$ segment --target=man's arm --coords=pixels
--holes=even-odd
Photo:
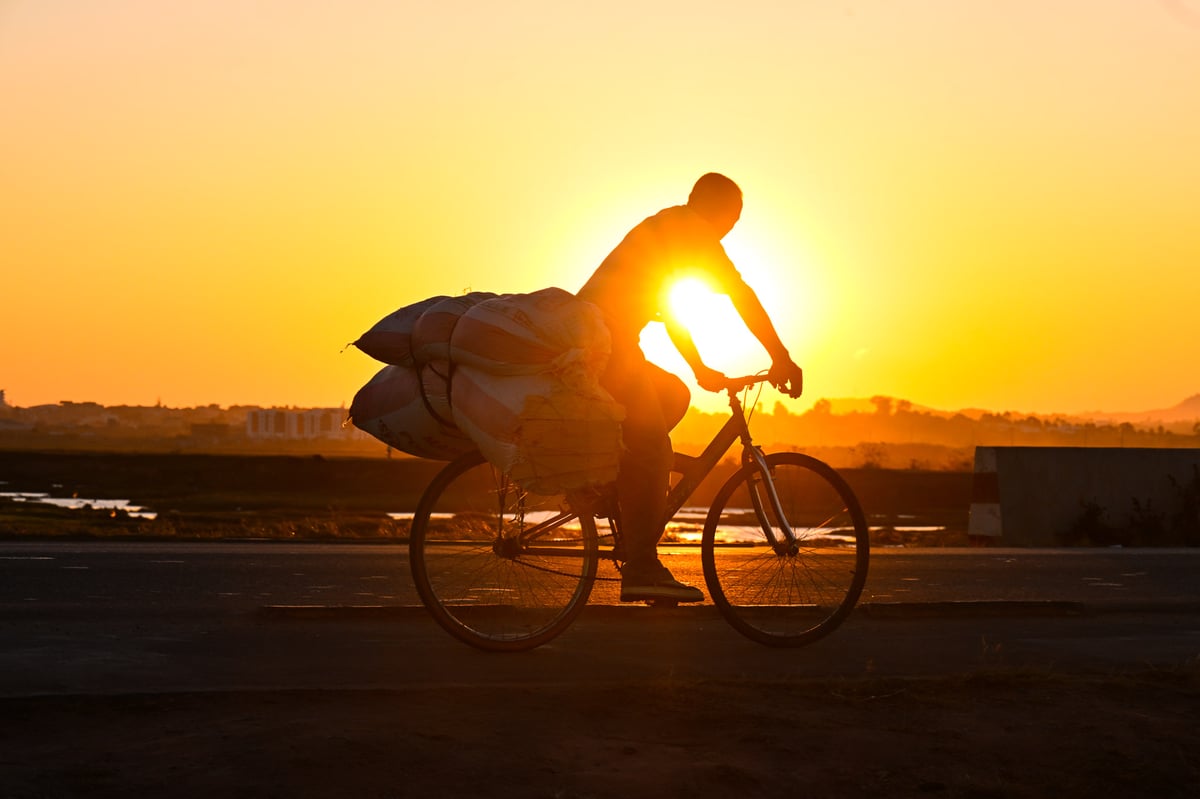
[[[724,374],[705,365],[700,356],[698,350],[690,333],[684,325],[675,321],[666,321],[665,326],[669,337],[673,344],[684,359],[692,369],[698,385],[708,391],[718,392],[723,389],[726,378]]]
[[[803,376],[801,368],[792,361],[773,324],[754,291],[743,281],[739,280],[735,285],[731,286],[729,295],[732,303],[749,330],[758,339],[772,359],[772,365],[769,378],[771,382],[791,397],[800,397],[803,385]]]

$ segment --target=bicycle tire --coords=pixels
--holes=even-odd
[[[595,524],[591,517],[570,514],[565,496],[539,496],[523,491],[476,452],[448,464],[427,487],[414,514],[408,545],[412,576],[421,601],[438,624],[458,640],[488,651],[520,651],[540,646],[565,631],[585,606],[596,578],[598,551]],[[532,533],[536,539],[518,543]]]
[[[859,503],[846,481],[826,463],[801,453],[774,453],[765,457],[787,521],[797,535],[797,544],[788,551],[772,546],[752,507],[748,492],[761,467],[748,462],[721,487],[711,504],[702,538],[702,561],[706,583],[713,601],[730,625],[756,642],[780,648],[810,644],[836,629],[852,611],[865,584],[869,563],[869,531]],[[775,511],[768,509],[771,530],[780,530]]]

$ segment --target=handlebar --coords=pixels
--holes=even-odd
[[[799,376],[795,376],[790,383],[786,381],[780,382],[772,381],[769,372],[763,372],[755,375],[727,378],[724,382],[723,390],[728,392],[731,396],[746,388],[764,382],[770,382],[778,389],[789,396],[796,397],[800,396],[802,389]]]
[[[736,393],[744,389],[762,382],[766,382],[769,378],[768,374],[764,372],[756,375],[727,378],[723,390],[729,392]]]

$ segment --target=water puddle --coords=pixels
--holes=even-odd
[[[699,545],[702,539],[704,525],[708,512],[708,507],[686,506],[679,510],[667,525],[663,545]],[[720,545],[732,546],[761,543],[763,539],[762,532],[753,518],[754,511],[750,508],[727,507],[725,512],[730,518],[745,517],[746,524],[720,523],[714,535],[714,542]],[[854,529],[847,527],[825,527],[818,531],[807,528],[796,527],[798,533],[819,533],[821,538],[829,542],[855,543]],[[559,514],[556,510],[526,512],[525,519],[528,523],[535,524],[548,520]],[[611,535],[607,519],[596,518],[597,531],[602,541],[606,535]],[[400,521],[412,521],[414,512],[393,512],[387,514],[390,518]],[[430,518],[445,520],[454,519],[455,513],[433,513]],[[568,530],[579,530],[578,523],[569,522],[562,526]],[[927,528],[912,527],[899,529],[918,531]]]
[[[0,499],[6,499],[13,502],[25,502],[49,505],[70,510],[110,510],[114,516],[119,512],[131,517],[152,520],[157,517],[157,513],[138,505],[134,505],[127,499],[107,499],[72,497],[53,497],[44,492],[0,492]]]

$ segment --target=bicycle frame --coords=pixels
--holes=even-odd
[[[741,442],[741,461],[714,494],[705,519],[699,557],[710,598],[731,625],[751,639],[772,646],[797,646],[814,641],[836,628],[852,610],[865,582],[869,549],[868,528],[859,503],[847,483],[828,465],[803,453],[764,453],[751,439],[743,390],[766,378],[758,377],[729,380],[726,389],[731,414],[697,458],[676,457],[672,487],[666,492],[665,528],[736,443]],[[413,575],[420,598],[443,628],[466,643],[491,651],[515,651],[543,644],[566,629],[585,606],[596,581],[616,582],[622,577],[598,574],[597,560],[608,560],[621,570],[622,548],[620,516],[614,483],[565,494],[530,494],[475,452],[445,467],[427,488],[415,514],[410,550]],[[747,546],[726,548],[720,538],[732,536]],[[598,520],[608,517],[609,524],[601,546]],[[439,525],[429,522],[437,515],[451,520]],[[455,503],[474,496],[470,506]]]
[[[755,475],[752,479],[750,497],[757,518],[764,533],[774,549],[782,554],[792,551],[799,545],[783,511],[763,453],[753,442],[737,388],[732,387],[727,390],[731,415],[702,453],[683,473],[681,478],[668,494],[667,511],[664,525],[669,522],[732,446],[740,440],[743,448],[742,461],[755,465]],[[785,541],[779,540],[767,514],[767,509],[759,492],[759,485],[765,491],[767,504],[780,522]],[[758,382],[762,378],[746,378],[738,383]]]
[[[681,477],[668,493],[666,514],[662,524],[666,526],[725,455],[739,440],[742,444],[744,464],[752,464],[755,468],[749,482],[751,503],[761,528],[774,550],[780,554],[794,554],[798,547],[797,539],[783,511],[763,453],[753,441],[738,392],[741,388],[764,380],[761,376],[732,380],[727,392],[731,415],[702,453],[680,472]],[[553,548],[553,544],[538,544],[539,537],[579,515],[573,512],[564,512],[524,530],[516,538],[499,535],[494,547],[498,555],[513,557],[532,550],[545,554],[570,554]],[[608,518],[615,540],[614,547],[600,551],[600,558],[619,560],[620,523],[615,513]],[[782,541],[775,526],[771,524],[769,512],[778,520],[783,536]],[[582,500],[581,505],[591,504]]]

